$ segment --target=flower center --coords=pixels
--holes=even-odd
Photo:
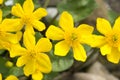
[[[29,51],[28,52],[29,56],[33,58],[35,58],[37,53],[35,50],[31,50]]]
[[[22,23],[26,25],[27,25],[31,24],[32,20],[32,17],[28,15],[24,15],[22,18]]]
[[[120,33],[116,32],[111,33],[113,34],[109,33],[106,37],[106,40],[110,46],[114,47],[118,47],[120,44]]]
[[[77,39],[77,35],[74,33],[72,33],[71,36],[71,40],[73,41]]]

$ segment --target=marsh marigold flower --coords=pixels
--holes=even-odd
[[[60,56],[66,56],[70,49],[71,48],[73,49],[73,53],[75,54],[73,54],[75,59],[79,61],[85,61],[87,57],[86,54],[86,52],[83,46],[81,45],[84,44],[84,41],[82,37],[84,36],[88,36],[91,35],[92,31],[93,33],[93,27],[90,26],[85,24],[79,25],[78,27],[74,27],[73,20],[72,16],[67,12],[66,11],[61,14],[59,23],[60,27],[57,27],[53,25],[50,26],[47,31],[46,34],[47,37],[53,40],[57,40],[61,41],[59,42],[55,45],[55,49],[54,54]]]
[[[116,20],[114,25],[113,26],[112,28],[110,24],[106,19],[100,18],[98,18],[97,21],[97,30],[103,35],[95,35],[93,36],[94,40],[94,41],[91,46],[95,47],[99,47],[102,55],[106,55],[108,60],[109,61],[113,63],[118,63],[120,59],[120,18],[119,16]]]
[[[4,3],[3,2],[3,0],[0,0],[0,4]]]
[[[51,42],[48,40],[50,39],[44,38],[39,39],[37,43],[36,44],[35,37],[31,34],[28,33],[30,32],[25,32],[23,38],[23,42],[25,46],[25,48],[22,47],[18,45],[13,47],[12,48],[10,52],[10,55],[11,57],[20,56],[17,61],[16,65],[19,67],[24,66],[23,71],[24,69],[24,74],[27,76],[32,75],[33,79],[38,78],[38,79],[42,79],[43,76],[42,73],[49,73],[51,70],[51,63],[49,58],[47,54],[44,53],[47,52],[51,50],[52,46]]]
[[[33,27],[39,31],[41,31],[45,29],[45,26],[43,22],[39,21],[41,18],[46,16],[47,15],[47,11],[43,8],[39,8],[34,11],[34,5],[32,0],[24,0],[26,1],[22,4],[24,5],[22,6],[18,3],[13,6],[12,9],[11,13],[15,16],[19,17],[15,19],[6,19],[6,22],[10,25],[12,26],[8,27],[13,31],[16,31],[21,30],[25,25],[25,30],[26,30],[34,34],[34,30]]]
[[[16,44],[20,41],[22,34],[21,32],[17,32],[16,34],[9,33],[12,31],[6,27],[8,27],[8,24],[7,26],[5,21],[4,23],[4,19],[2,22],[2,12],[0,9],[0,49],[5,49],[9,50],[11,48],[11,44]]]
[[[13,75],[9,75],[5,80],[18,80],[18,78],[17,77]],[[2,80],[2,75],[0,73],[0,80]]]

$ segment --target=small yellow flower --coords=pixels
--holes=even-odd
[[[0,72],[0,80],[2,80],[2,76]]]
[[[23,66],[24,64],[24,69],[23,67],[24,73],[26,76],[33,75],[33,79],[34,78],[36,77],[34,76],[42,78],[42,73],[49,73],[51,70],[52,69],[50,60],[47,54],[44,53],[47,52],[51,50],[52,46],[51,42],[48,40],[50,39],[44,38],[39,39],[37,43],[36,44],[35,37],[31,34],[28,33],[30,32],[25,32],[23,38],[23,42],[25,46],[25,48],[22,47],[18,45],[16,46],[15,44],[14,48],[13,46],[10,52],[10,55],[11,57],[20,56],[17,61],[17,64],[15,64],[19,67]],[[37,70],[38,72],[35,71]]]
[[[5,21],[7,24],[6,25],[10,24],[9,25],[12,27],[8,27],[13,31],[16,31],[21,30],[24,26],[25,24],[25,30],[26,30],[34,34],[34,30],[33,27],[39,31],[41,31],[45,29],[45,26],[43,22],[39,21],[41,18],[46,16],[47,15],[47,11],[43,8],[39,8],[34,11],[34,5],[32,0],[25,0],[25,3],[24,1],[23,7],[18,3],[12,7],[12,9],[11,13],[19,18],[15,19],[6,19]]]
[[[9,75],[5,80],[18,80],[18,78],[17,77],[13,75]],[[2,80],[2,74],[0,72],[0,80]]]
[[[95,35],[93,36],[94,40],[94,42],[90,45],[94,47],[99,47],[102,55],[106,55],[108,60],[109,61],[113,63],[118,63],[120,59],[120,17],[118,17],[115,22],[114,26],[112,28],[110,24],[107,20],[106,20],[102,18],[98,18],[97,21],[97,30],[103,35]]]
[[[3,2],[3,0],[0,0],[0,4],[4,3]]]
[[[9,29],[7,29],[8,25],[6,27],[6,22],[4,22],[4,19],[2,22],[2,12],[0,9],[0,49],[8,49],[8,50],[11,48],[11,44],[15,44],[19,42],[21,38],[22,34],[21,32],[17,32],[16,34],[9,33],[12,31]]]
[[[60,42],[58,42],[55,46],[55,52],[54,50],[55,55],[64,56],[66,56],[70,49],[71,48],[73,49],[74,57],[75,59],[79,61],[83,61],[83,63],[86,59],[87,58],[85,49],[83,49],[85,48],[81,45],[85,43],[83,39],[84,36],[90,36],[93,31],[93,27],[89,26],[90,25],[83,24],[77,27],[74,27],[73,20],[72,16],[67,12],[63,12],[60,18],[59,24],[60,26],[60,28],[52,25],[49,27],[46,33],[46,36],[51,39],[54,40],[60,40]]]
[[[12,75],[8,76],[5,80],[18,80],[18,78],[16,76]]]

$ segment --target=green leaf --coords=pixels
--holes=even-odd
[[[74,61],[73,57],[71,52],[68,53],[68,55],[63,57],[57,56],[53,54],[53,50],[52,50],[49,55],[51,59],[52,63],[52,71],[55,72],[60,72],[66,70],[71,67]]]
[[[5,18],[11,14],[11,6],[4,6],[6,7],[2,7],[3,15],[2,14],[3,18]]]
[[[54,78],[59,74],[55,72],[51,72],[47,74],[44,74],[44,76],[43,80],[53,80],[53,78]]]
[[[114,24],[115,19],[120,15],[112,10],[108,10],[108,18],[112,25],[113,24]]]
[[[44,36],[39,32],[36,32],[35,34],[36,42],[42,37]]]
[[[0,50],[0,54],[3,54],[5,51],[6,50]]]
[[[11,75],[19,76],[24,75],[23,70],[21,67],[13,67],[9,70],[8,74]]]
[[[7,75],[7,71],[8,73],[9,68],[5,66],[5,64],[7,60],[1,57],[0,58],[0,73],[2,73],[3,77],[6,77]]]
[[[68,11],[73,17],[75,22],[80,21],[84,19],[90,15],[90,12],[91,14],[96,7],[96,4],[94,0],[64,0],[60,3],[59,3],[57,7],[59,12],[62,13],[64,11]]]

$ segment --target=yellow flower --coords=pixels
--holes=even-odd
[[[7,29],[8,25],[6,26],[6,22],[4,22],[4,20],[2,21],[2,11],[0,10],[0,49],[8,49],[9,50],[11,48],[11,44],[15,44],[18,43],[20,40],[21,39],[22,33],[21,32],[18,32],[15,34],[10,33],[11,31],[10,29]],[[5,28],[6,27],[6,28]]]
[[[106,20],[102,18],[98,18],[97,21],[97,30],[103,35],[97,35],[99,36],[95,35],[93,36],[94,40],[94,41],[91,45],[94,47],[99,47],[102,55],[106,55],[108,60],[109,61],[113,63],[118,63],[120,59],[120,17],[118,17],[115,22],[114,26],[112,28],[110,24],[107,20]]]
[[[82,45],[84,43],[85,43],[83,39],[84,36],[87,36],[91,35],[92,31],[93,33],[93,27],[90,26],[85,24],[79,25],[78,27],[74,27],[73,20],[72,16],[67,12],[63,12],[60,18],[59,24],[60,26],[60,28],[52,25],[49,27],[46,33],[46,36],[51,39],[54,40],[60,40],[60,42],[58,42],[55,46],[55,52],[54,50],[55,55],[64,56],[66,56],[70,49],[71,48],[73,49],[74,57],[75,59],[79,61],[83,61],[83,63],[86,59],[87,58],[85,49],[84,48]]]
[[[11,57],[20,56],[17,61],[16,65],[19,67],[23,66],[24,64],[24,69],[23,67],[24,73],[27,77],[28,76],[32,74],[33,76],[33,78],[40,77],[38,78],[42,78],[43,74],[42,76],[42,73],[49,73],[51,70],[51,63],[49,58],[47,54],[44,53],[47,52],[51,50],[52,46],[51,42],[48,40],[50,39],[44,38],[39,39],[37,43],[36,44],[35,37],[31,34],[28,33],[30,32],[25,32],[23,38],[23,42],[25,46],[25,48],[22,47],[18,45],[13,47],[12,48],[10,52],[10,55]],[[35,71],[37,70],[38,72]]]
[[[18,78],[16,76],[12,75],[8,76],[5,80],[18,80]]]
[[[3,2],[3,0],[0,0],[0,4],[4,3]]]
[[[24,26],[25,24],[25,30],[30,31],[32,33],[34,33],[34,31],[33,27],[39,31],[41,31],[45,29],[45,26],[43,22],[39,21],[41,18],[46,16],[47,15],[47,11],[43,8],[39,8],[34,11],[34,5],[32,0],[25,0],[25,3],[24,1],[23,7],[18,3],[12,7],[12,9],[11,13],[19,18],[15,19],[7,19],[4,21],[12,27],[8,27],[13,31],[16,31],[21,30]]]
[[[18,78],[17,77],[13,75],[9,75],[5,80],[18,80]],[[0,80],[2,80],[2,76],[0,72]]]
[[[0,80],[2,80],[2,76],[0,72]]]

